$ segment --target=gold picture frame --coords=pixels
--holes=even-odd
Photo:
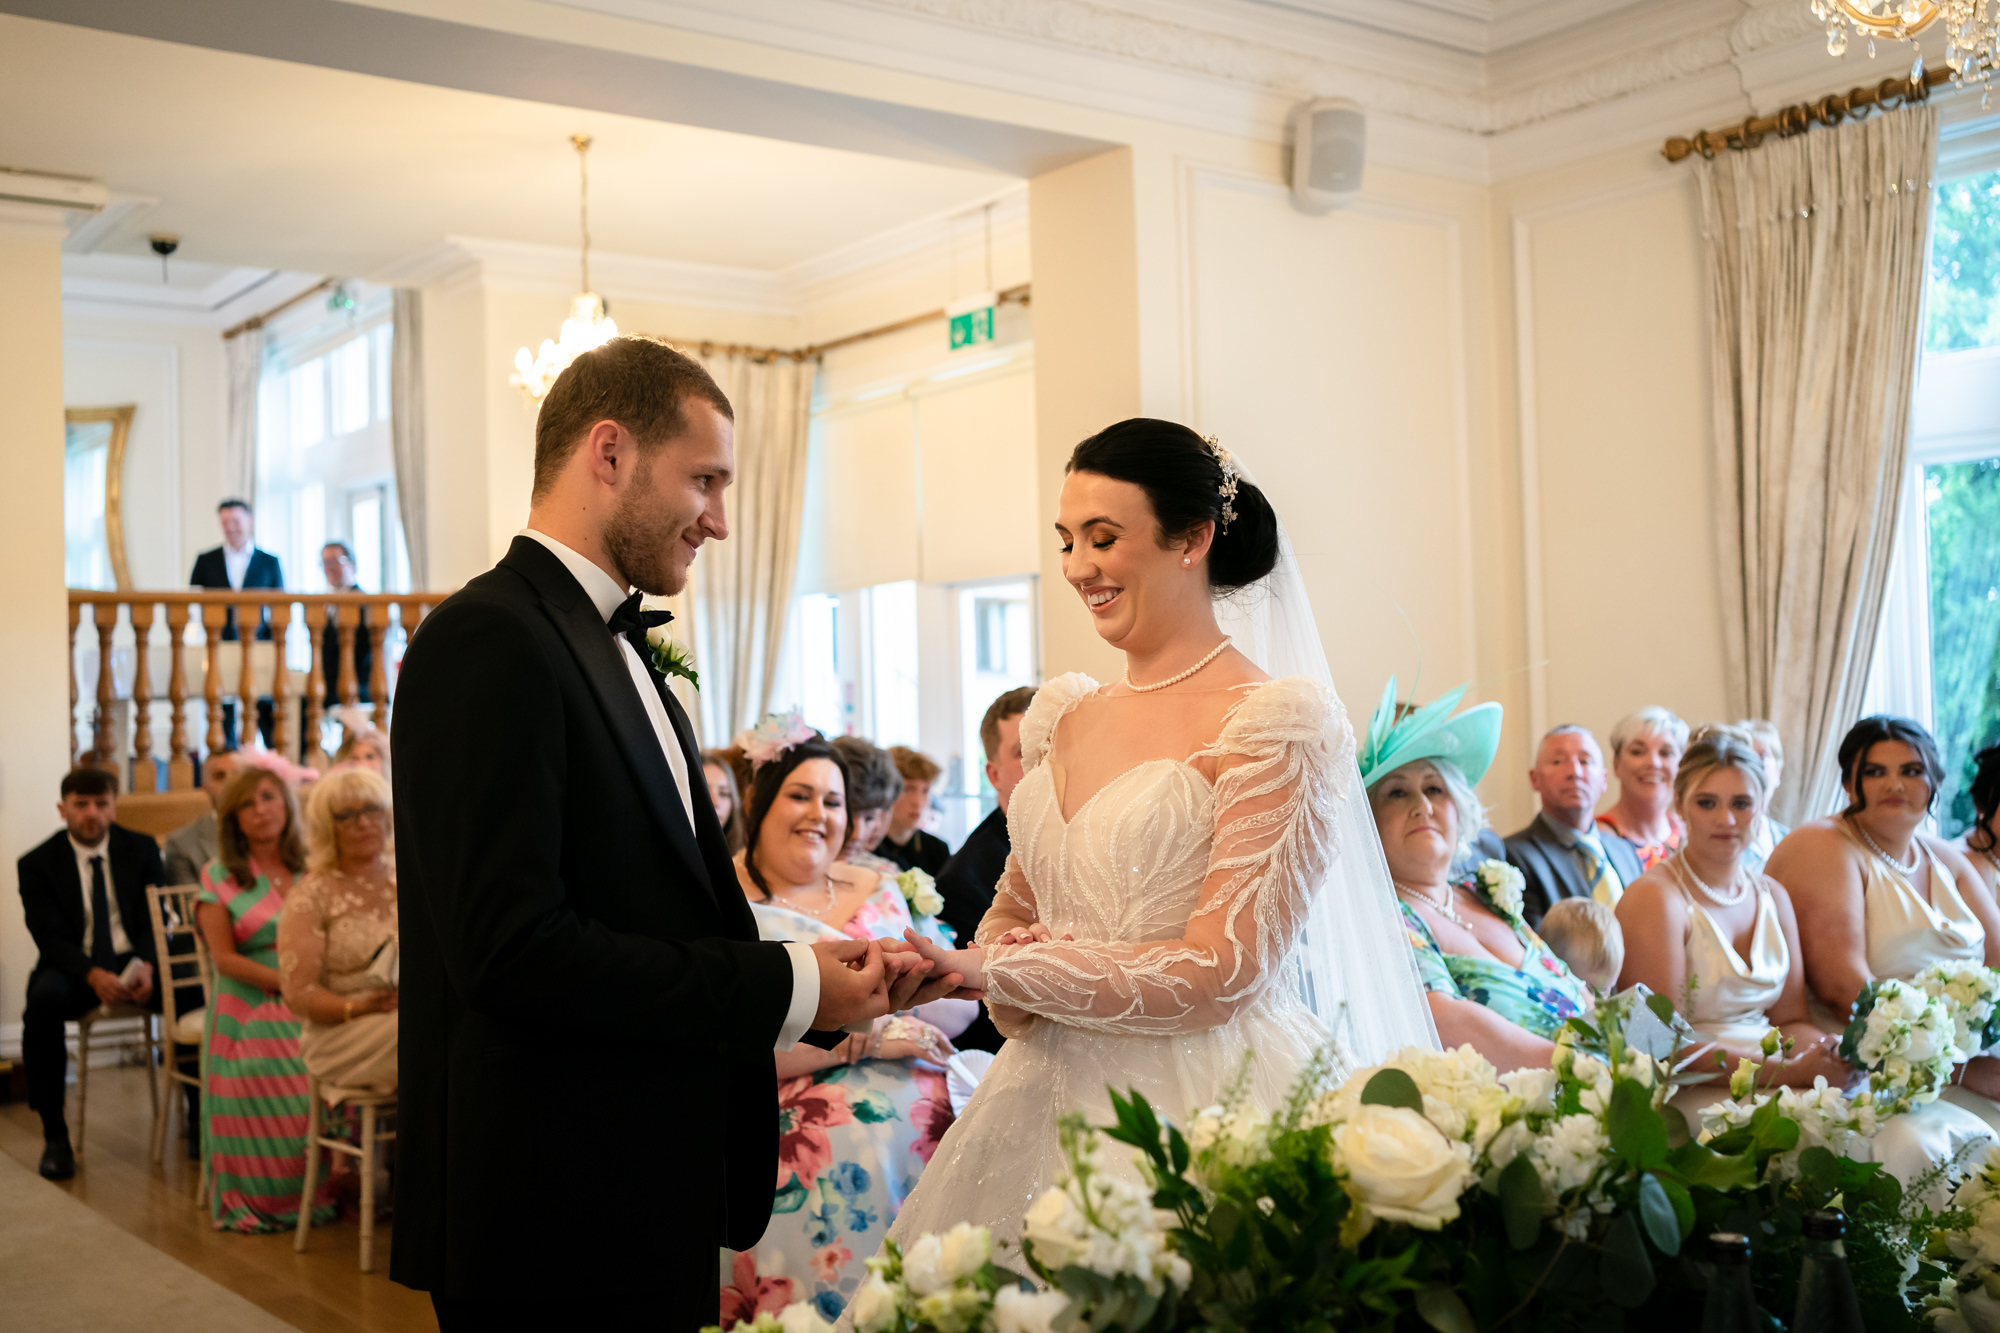
[[[66,447],[69,428],[102,423],[109,423],[104,506],[106,540],[116,591],[127,591],[132,588],[122,526],[122,471],[131,424],[137,405],[128,405],[88,408],[66,408]]]

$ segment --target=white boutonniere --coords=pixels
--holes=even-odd
[[[903,871],[894,877],[894,882],[916,916],[936,916],[943,908],[944,902],[931,875],[921,869],[912,868]]]
[[[678,676],[687,679],[694,688],[699,690],[700,684],[690,648],[669,635],[664,625],[649,629],[646,634],[646,641],[651,662],[655,670],[668,677]]]
[[[1488,859],[1478,866],[1474,876],[1481,891],[1510,920],[1520,920],[1523,909],[1524,876],[1519,869],[1504,861]]]

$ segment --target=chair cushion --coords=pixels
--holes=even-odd
[[[198,1045],[201,1041],[205,1024],[205,1008],[198,1008],[178,1014],[171,1036],[175,1043],[183,1045]]]

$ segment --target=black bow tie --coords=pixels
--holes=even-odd
[[[635,591],[613,611],[606,625],[613,634],[626,637],[644,658],[646,649],[645,636],[648,629],[670,623],[674,618],[670,611],[643,608],[642,603],[643,593]]]

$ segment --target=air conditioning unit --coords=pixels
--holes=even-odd
[[[104,185],[89,178],[34,172],[0,166],[0,200],[49,206],[94,213],[103,210],[110,194]]]

